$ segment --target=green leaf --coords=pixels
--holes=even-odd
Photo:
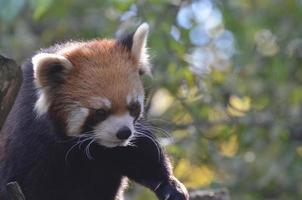
[[[54,1],[55,0],[30,0],[30,4],[31,6],[34,10],[33,14],[33,18],[36,20],[40,19],[48,10],[51,6]],[[59,4],[58,6],[60,6]]]

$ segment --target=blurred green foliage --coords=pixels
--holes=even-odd
[[[31,56],[35,50],[60,41],[86,39],[97,37],[116,37],[134,28],[142,22],[147,21],[151,26],[149,44],[153,62],[155,79],[152,85],[149,114],[149,120],[156,125],[162,143],[172,156],[175,175],[191,189],[207,187],[229,187],[233,199],[302,199],[302,72],[302,27],[300,23],[302,16],[302,0],[242,0],[222,1],[198,0],[194,1],[164,0],[133,1],[127,0],[91,0],[87,1],[79,0],[0,0],[0,52],[21,61]],[[153,195],[145,189],[132,185],[127,195],[135,199],[154,199]],[[166,137],[165,129],[173,138]]]

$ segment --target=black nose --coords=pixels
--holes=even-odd
[[[124,140],[130,137],[131,133],[131,130],[127,127],[122,127],[117,133],[116,135],[118,139],[123,140]]]

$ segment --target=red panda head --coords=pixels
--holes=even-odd
[[[134,33],[134,34],[123,40],[94,40],[86,42],[81,42],[67,43],[61,48],[54,53],[42,53],[35,55],[32,59],[35,84],[38,89],[38,99],[35,105],[35,109],[38,115],[48,114],[55,122],[60,124],[67,136],[80,136],[87,133],[93,135],[96,141],[100,144],[109,147],[127,145],[135,131],[134,124],[137,119],[142,116],[144,105],[144,91],[140,75],[143,72],[150,73],[148,58],[146,51],[146,41],[149,29],[148,25],[144,22]]]

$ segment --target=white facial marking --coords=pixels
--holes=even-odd
[[[110,100],[106,98],[102,98],[101,101],[104,105],[105,107],[110,108],[111,108],[111,101]]]
[[[47,98],[45,93],[42,92],[41,91],[39,95],[38,93],[38,98],[35,104],[34,109],[36,112],[38,116],[40,116],[47,112],[50,105],[50,103]]]
[[[75,136],[79,134],[81,130],[81,128],[85,121],[89,113],[89,110],[86,108],[80,107],[78,107],[76,108],[70,112],[69,117],[67,123],[67,129],[68,135],[73,136]]]
[[[93,108],[97,109],[98,108],[105,107],[109,109],[111,108],[111,101],[109,99],[101,97],[92,97],[90,100],[90,102]]]
[[[118,131],[119,130],[124,127],[128,127],[131,131],[133,134],[134,132],[134,128],[133,121],[134,123],[134,119],[127,111],[127,113],[121,116],[116,116],[114,115],[109,117],[105,120],[95,127],[95,130],[96,138],[98,138],[97,142],[102,145],[107,147],[124,146],[128,144],[129,140],[131,140],[131,135],[126,141],[122,141],[118,139],[116,135]]]
[[[126,100],[127,104],[129,105],[133,100],[134,95],[130,94],[128,94]]]

